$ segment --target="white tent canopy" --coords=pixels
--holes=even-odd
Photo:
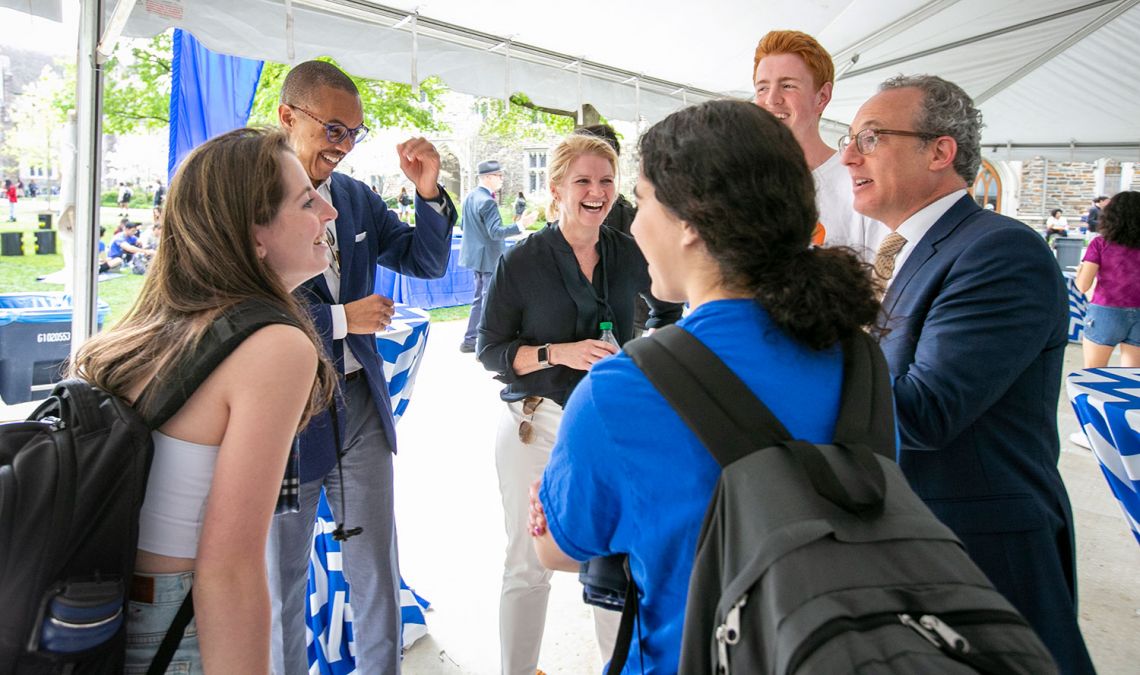
[[[930,0],[766,1],[710,0],[700,4],[678,0],[588,1],[537,8],[532,0],[393,2],[384,5],[366,0],[151,0],[136,3],[124,34],[144,37],[174,26],[187,29],[214,51],[289,63],[328,54],[354,74],[403,81],[437,74],[454,90],[496,98],[520,90],[540,105],[572,111],[585,101],[613,119],[654,121],[685,104],[717,96],[749,96],[752,56],[757,39],[768,30],[792,27],[816,35],[833,54],[841,73],[827,117],[845,126],[884,78],[901,73],[933,73],[959,83],[980,102],[986,122],[984,143],[997,159],[1021,159],[1037,155],[1086,161],[1110,155],[1126,161],[1140,159],[1140,89],[1134,77],[1140,70],[1140,9],[1138,0]]]
[[[122,34],[146,37],[175,26],[191,31],[205,46],[222,53],[292,63],[321,55],[331,55],[353,74],[407,82],[436,74],[458,92],[497,97],[520,91],[542,106],[571,111],[588,102],[612,119],[655,121],[683,105],[719,96],[749,96],[752,53],[758,38],[769,29],[794,28],[816,35],[834,56],[840,76],[826,117],[843,128],[884,78],[901,73],[935,73],[960,84],[980,103],[986,122],[984,141],[988,157],[1019,160],[1037,155],[1063,160],[1090,160],[1108,156],[1127,161],[1140,160],[1140,89],[1133,74],[1140,72],[1140,0],[760,0],[707,0],[701,4],[680,0],[581,0],[573,4],[536,5],[532,0],[429,0],[425,2],[341,0],[104,0],[106,21],[118,6],[132,7]],[[60,0],[0,0],[0,4],[58,18]]]

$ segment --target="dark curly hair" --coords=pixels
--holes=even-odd
[[[1119,193],[1112,197],[1108,204],[1103,210],[1099,224],[1099,234],[1108,241],[1131,248],[1140,248],[1140,192],[1133,191]]]
[[[771,114],[748,102],[721,100],[708,102],[678,111],[652,127],[639,142],[642,175],[654,188],[657,200],[677,217],[695,228],[718,265],[726,286],[750,293],[768,312],[776,324],[798,340],[816,349],[825,349],[861,328],[875,324],[879,309],[869,267],[848,248],[811,248],[810,237],[818,218],[814,182],[801,149],[788,129]]]

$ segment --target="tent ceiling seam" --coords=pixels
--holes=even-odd
[[[1008,34],[1077,14],[1106,5],[1117,5],[1122,0],[1098,0],[1086,4],[1064,10],[1051,14],[972,36],[896,58],[846,72],[843,76],[836,79],[846,79],[891,67],[936,54]]]
[[[722,98],[726,93],[707,90],[587,60],[524,43],[511,41],[511,59],[566,69],[575,68],[580,60],[583,75],[621,85],[635,76],[642,86],[648,85],[663,94],[678,90],[708,98]],[[293,0],[294,5],[303,5],[312,10],[364,20],[393,29],[412,13],[362,0]],[[420,37],[431,37],[462,46],[486,50],[504,42],[507,38],[426,17],[421,14],[416,19]]]

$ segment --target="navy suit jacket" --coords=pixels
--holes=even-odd
[[[505,238],[522,232],[517,225],[504,226],[496,203],[488,189],[482,186],[478,186],[468,194],[464,201],[462,226],[463,236],[460,246],[460,254],[459,265],[477,272],[493,273],[506,248]]]
[[[996,587],[1023,613],[1053,651],[1064,672],[1086,672],[1087,657],[1075,621],[1075,581],[1072,516],[1068,497],[1058,469],[1059,447],[1056,418],[1068,321],[1067,291],[1058,265],[1040,235],[1016,220],[982,209],[967,195],[955,203],[919,241],[899,271],[882,302],[889,332],[880,343],[893,375],[900,439],[899,463],[915,492],[957,535]]]
[[[416,195],[415,204],[417,226],[413,228],[403,223],[384,201],[362,182],[335,172],[331,176],[332,202],[337,211],[336,227],[341,273],[338,304],[346,304],[374,293],[376,265],[382,265],[405,275],[423,278],[440,278],[446,271],[451,245],[451,229],[456,219],[456,212],[449,196],[440,188],[449,210],[447,219]],[[332,340],[331,292],[322,273],[304,283],[295,293],[305,301],[328,354],[342,375],[344,371],[344,350],[346,345],[361,364],[390,446],[396,452],[396,436],[387,383],[373,334],[349,334],[342,340]],[[323,477],[336,463],[336,451],[329,413],[324,412],[314,418],[300,436],[300,481],[306,482]],[[338,395],[337,407],[341,439],[345,438],[345,419],[343,403]]]

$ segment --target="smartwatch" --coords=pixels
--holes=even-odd
[[[537,348],[537,360],[540,367],[545,368],[553,367],[549,360],[551,344],[548,343]]]

